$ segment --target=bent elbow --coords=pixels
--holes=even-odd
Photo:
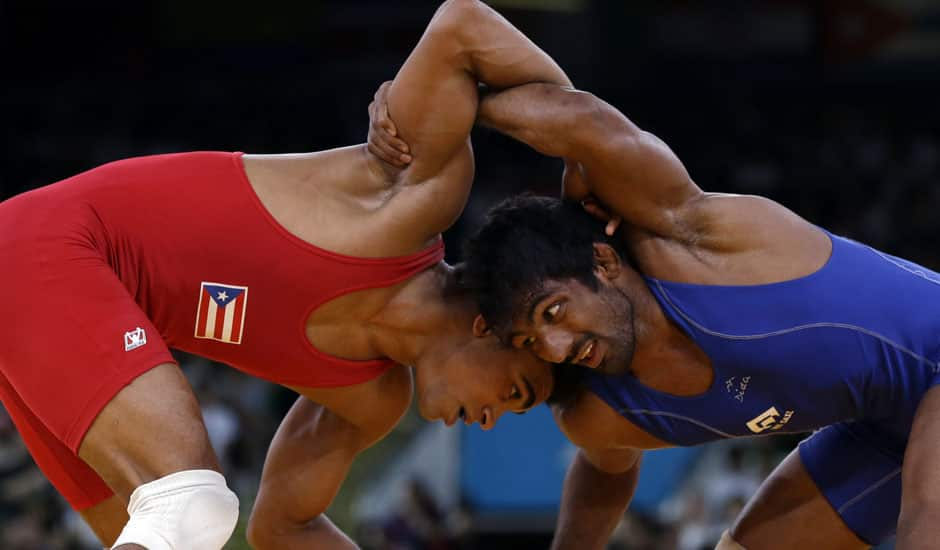
[[[437,10],[427,28],[428,33],[436,36],[440,39],[450,40],[455,48],[464,49],[468,43],[468,39],[474,36],[475,23],[485,6],[478,0],[447,0]]]
[[[284,539],[286,535],[292,531],[290,527],[279,524],[277,518],[270,514],[259,513],[257,506],[252,512],[249,519],[246,530],[246,539],[252,549],[257,550],[273,550],[284,547]]]

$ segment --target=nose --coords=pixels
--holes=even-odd
[[[572,336],[564,331],[553,329],[548,329],[543,331],[538,340],[538,344],[537,355],[542,359],[551,363],[562,363],[569,355],[573,340]]]
[[[504,411],[501,407],[495,408],[488,406],[483,406],[482,415],[479,421],[480,428],[488,432],[494,427]]]

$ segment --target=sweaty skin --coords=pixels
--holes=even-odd
[[[271,445],[248,529],[249,540],[256,549],[355,548],[355,544],[324,516],[357,454],[387,434],[408,408],[415,384],[421,414],[431,420],[475,422],[490,430],[505,411],[522,411],[546,399],[553,387],[549,368],[534,356],[502,347],[494,337],[475,337],[471,329],[477,310],[470,297],[453,292],[453,269],[442,262],[394,286],[353,292],[318,306],[306,321],[306,336],[323,353],[350,360],[388,358],[400,364],[379,377],[357,385],[334,388],[293,387],[301,395],[284,420]],[[333,253],[364,258],[382,258],[412,254],[432,246],[461,213],[470,190],[473,166],[469,137],[478,109],[477,82],[502,89],[536,81],[570,86],[570,81],[553,61],[500,16],[477,0],[448,0],[437,10],[427,29],[389,88],[388,107],[416,159],[404,170],[383,163],[362,145],[304,154],[242,156],[247,178],[265,209],[292,236]],[[135,487],[171,473],[194,468],[219,470],[193,392],[175,364],[162,364],[134,380],[104,407],[84,438],[78,454],[115,490],[115,497],[85,510],[82,515],[106,544],[112,543],[128,518],[124,508]],[[165,441],[179,442],[173,454],[166,453]]]
[[[481,103],[479,121],[524,142],[542,153],[566,159],[565,194],[596,216],[609,221],[608,235],[618,228],[642,273],[659,279],[703,285],[760,285],[800,278],[820,270],[831,254],[831,241],[822,231],[777,203],[761,197],[705,193],[697,187],[673,152],[660,139],[638,128],[614,108],[590,94],[566,87],[532,84],[486,96]],[[518,315],[502,337],[517,347],[525,347],[546,361],[581,360],[583,365],[616,375],[629,369],[642,384],[670,395],[693,396],[707,391],[715,377],[707,356],[667,318],[641,278],[631,269],[626,269],[614,249],[599,243],[595,245],[595,260],[602,289],[596,293],[575,282],[547,284],[544,298],[534,301],[532,315]],[[558,527],[553,548],[602,548],[633,495],[642,450],[671,446],[633,424],[592,393],[582,392],[571,402],[554,408],[556,420],[568,438],[581,448],[566,477]],[[868,547],[838,517],[809,475],[795,450],[768,478],[719,545],[722,549],[742,546],[749,549],[824,548],[851,549]],[[936,390],[922,400],[904,464],[904,503],[898,529],[899,543],[919,549],[935,536],[937,475],[923,466],[940,453],[926,419],[940,414]],[[631,337],[637,343],[630,356],[599,342],[595,349],[585,349],[571,336],[615,323],[599,321],[612,303],[606,291],[628,296],[636,318]],[[392,143],[394,125],[382,108],[381,89],[372,113],[371,143]],[[559,303],[581,304],[565,313],[562,321],[548,323]]]
[[[530,82],[571,83],[556,64],[495,12],[476,0],[449,0],[438,10],[420,41],[390,86],[387,105],[416,159],[404,171],[381,163],[364,145],[298,156],[245,158],[246,171],[262,202],[281,224],[298,237],[332,251],[359,257],[383,257],[407,254],[424,249],[457,219],[466,201],[474,170],[469,138],[478,107],[477,81],[508,88]],[[470,330],[476,308],[466,298],[449,292],[453,274],[445,263],[394,287],[356,292],[328,302],[312,313],[307,323],[307,336],[320,351],[350,359],[386,357],[414,368],[419,404],[425,418],[479,423],[488,430],[506,410],[522,410],[546,398],[551,389],[550,372],[542,362],[502,349],[493,338],[475,338]],[[303,396],[286,417],[269,451],[258,498],[249,524],[249,539],[255,548],[352,548],[353,544],[323,515],[357,454],[388,433],[404,412],[411,397],[411,380],[405,367],[360,386],[332,389],[293,388]]]
[[[559,86],[529,85],[490,96],[481,103],[480,121],[525,142],[546,155],[564,157],[569,166],[579,166],[578,178],[566,178],[565,194],[570,200],[595,200],[609,216],[623,219],[622,236],[641,273],[651,277],[702,285],[759,285],[800,278],[817,271],[828,260],[832,246],[826,234],[777,203],[761,197],[706,193],[699,189],[670,148],[657,137],[637,127],[617,110],[591,94]],[[633,485],[624,481],[614,497],[594,497],[599,476],[636,471],[641,450],[665,446],[593,395],[584,391],[574,403],[555,411],[556,420],[569,438],[579,446],[586,466],[573,465],[567,476],[560,523],[553,548],[602,548],[614,523],[630,500]],[[639,382],[663,393],[681,396],[701,395],[713,384],[714,372],[707,357],[682,330],[669,321],[637,272],[627,268],[609,245],[595,244],[595,260],[602,285],[628,297],[634,309],[633,360],[605,362],[603,343],[593,353],[602,356],[582,363],[615,375],[629,369]],[[808,547],[853,549],[866,547],[829,506],[794,452],[774,471],[730,531],[734,541],[752,550]],[[572,284],[547,289],[550,295],[534,307],[533,324],[514,318],[512,330],[533,338],[532,353],[544,358],[572,353],[563,347],[571,344],[557,334],[576,334],[598,325],[583,312],[606,307],[599,294],[587,295]],[[576,298],[581,302],[559,324],[546,321],[545,309]]]

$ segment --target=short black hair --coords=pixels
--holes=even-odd
[[[473,295],[483,316],[491,326],[504,328],[511,320],[514,309],[524,306],[546,281],[574,279],[594,290],[599,288],[594,272],[595,265],[593,243],[600,242],[609,244],[627,261],[619,236],[611,238],[605,234],[605,223],[587,213],[580,204],[549,197],[522,194],[504,200],[489,211],[482,227],[465,242],[459,285]]]

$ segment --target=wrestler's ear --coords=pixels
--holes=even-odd
[[[483,317],[482,314],[478,314],[474,319],[473,324],[473,333],[475,337],[484,337],[492,334],[492,329],[487,323]]]
[[[622,268],[622,263],[620,258],[616,251],[609,245],[605,243],[595,242],[593,245],[595,271],[599,276],[611,281],[620,275]]]

